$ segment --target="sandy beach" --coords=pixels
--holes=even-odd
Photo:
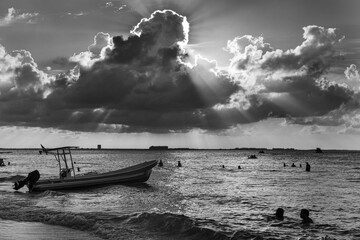
[[[58,239],[77,240],[99,240],[100,238],[95,237],[87,233],[81,231],[59,226],[50,225],[36,222],[20,222],[5,220],[0,220],[0,224],[1,240],[54,240]]]

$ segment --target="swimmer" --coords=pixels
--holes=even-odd
[[[162,160],[160,160],[158,165],[159,167],[163,167],[163,163]]]
[[[277,220],[281,221],[284,220],[284,210],[282,208],[278,208],[275,213],[275,215],[267,216],[267,221],[273,221]]]
[[[182,167],[182,165],[180,161],[178,161],[178,167]]]
[[[307,161],[306,163],[306,171],[309,172],[310,172],[311,165],[310,167],[310,165]]]
[[[223,166],[222,164],[222,168],[225,168],[224,164]]]
[[[238,169],[241,169],[241,166],[239,164]]]
[[[276,210],[275,217],[277,220],[283,220],[284,218],[284,210],[281,208],[279,208]]]
[[[291,166],[292,167],[296,167],[296,166],[293,162]]]
[[[308,224],[313,223],[313,221],[309,216],[309,211],[306,209],[301,209],[300,216],[302,219],[302,223],[304,224]]]

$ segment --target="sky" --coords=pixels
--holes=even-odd
[[[0,8],[0,148],[38,147],[42,144],[49,147],[69,145],[94,148],[99,144],[104,148],[147,148],[153,145],[166,145],[172,148],[225,148],[248,147],[313,149],[319,147],[326,149],[349,149],[360,150],[360,13],[360,1],[354,0],[180,0],[118,0],[114,1],[90,0],[1,0]]]

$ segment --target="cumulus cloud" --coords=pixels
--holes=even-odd
[[[99,32],[94,38],[94,43],[89,46],[87,51],[76,54],[69,58],[69,62],[75,63],[79,63],[82,67],[90,68],[95,62],[103,60],[106,56],[108,50],[109,52],[113,47],[113,45],[111,37],[108,33]]]
[[[38,114],[39,106],[45,95],[46,89],[46,85],[53,80],[47,74],[40,70],[29,52],[24,50],[19,50],[7,53],[4,47],[0,44],[0,123],[3,125],[11,124],[20,125],[24,124],[27,125],[35,121],[39,116]],[[34,119],[30,121],[29,119]]]
[[[229,104],[223,107],[230,109],[236,108],[240,112],[246,117],[247,121],[256,121],[272,117],[296,117],[319,116],[326,114],[331,111],[350,101],[353,98],[354,92],[346,86],[329,81],[325,77],[327,72],[331,66],[332,60],[337,57],[337,53],[335,49],[336,45],[340,43],[343,38],[339,37],[335,34],[335,29],[321,27],[312,25],[303,28],[304,32],[303,36],[304,40],[301,45],[289,50],[274,49],[267,43],[265,43],[263,37],[244,36],[235,38],[233,41],[229,41],[227,49],[235,56],[231,59],[229,71],[236,81],[244,87],[247,104],[243,101],[239,102],[239,95],[232,99]]]
[[[119,36],[111,37],[105,33],[98,33],[87,51],[72,56],[69,60],[78,63],[78,67],[72,71],[60,75],[53,81],[44,85],[47,89],[41,89],[44,97],[38,105],[38,116],[23,123],[30,125],[38,124],[45,127],[54,127],[87,131],[145,131],[154,132],[187,131],[194,128],[218,128],[216,121],[212,121],[210,116],[214,115],[212,107],[218,104],[226,104],[232,94],[239,90],[239,86],[235,84],[227,73],[216,71],[217,66],[214,62],[198,58],[196,65],[189,66],[185,63],[189,56],[182,47],[188,40],[189,27],[186,18],[170,10],[155,11],[149,18],[141,20],[133,29],[128,37]],[[34,119],[40,119],[36,123]]]
[[[170,10],[166,11],[156,11],[149,19],[144,19],[132,30],[132,34],[126,39],[122,36],[115,36],[112,40],[112,46],[108,46],[109,41],[103,41],[103,49],[97,48],[96,53],[103,52],[103,59],[98,59],[89,67],[82,66],[79,79],[69,87],[55,89],[53,93],[49,95],[48,100],[65,103],[70,110],[75,106],[84,110],[72,116],[75,121],[80,121],[91,116],[95,117],[102,122],[101,128],[108,126],[112,127],[121,125],[121,129],[128,131],[153,131],[186,130],[195,127],[210,127],[203,121],[204,109],[208,109],[217,104],[227,102],[230,95],[239,89],[237,85],[232,82],[228,75],[210,71],[209,65],[215,66],[203,59],[195,66],[191,68],[184,64],[179,59],[185,60],[188,56],[181,47],[188,40],[188,24],[185,17]],[[88,55],[94,55],[93,48],[89,48]],[[98,41],[96,36],[93,46],[97,45]],[[102,109],[99,111],[93,112],[93,109]]]
[[[233,56],[228,70],[220,69],[215,62],[189,52],[185,48],[189,40],[190,25],[185,17],[170,10],[154,11],[150,17],[142,19],[131,31],[128,37],[110,35],[102,32],[98,33],[86,51],[70,56],[69,61],[78,65],[74,68],[53,78],[39,70],[28,52],[23,51],[7,54],[4,48],[0,48],[0,58],[2,79],[8,79],[0,82],[0,115],[2,124],[15,122],[24,125],[87,131],[134,132],[166,132],[189,131],[199,129],[214,131],[233,128],[242,123],[250,123],[270,118],[286,118],[290,124],[305,124],[327,116],[336,124],[341,124],[341,111],[352,111],[357,103],[356,92],[346,86],[326,80],[326,74],[337,55],[335,48],[343,39],[337,36],[335,29],[316,26],[304,26],[304,41],[299,46],[288,50],[275,49],[261,37],[243,36],[228,42],[227,49]],[[17,108],[16,113],[7,112],[5,101],[15,104],[24,104],[25,108]],[[59,57],[59,62],[69,63]],[[27,106],[23,101],[27,99]]]
[[[20,13],[12,7],[8,9],[8,12],[6,16],[2,18],[0,18],[0,27],[6,26],[17,22],[24,22],[31,23],[31,19],[32,19],[38,15],[38,13]]]
[[[351,64],[349,67],[348,66],[344,72],[345,75],[348,80],[358,80],[359,82],[360,78],[359,73],[355,64]]]

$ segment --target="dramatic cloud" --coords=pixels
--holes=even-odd
[[[31,123],[39,117],[38,112],[40,104],[44,97],[46,92],[46,85],[53,79],[43,72],[39,70],[37,65],[29,52],[24,50],[14,51],[10,54],[6,52],[4,47],[0,44],[0,123],[3,125],[10,124],[19,125],[26,124],[24,125],[33,124]]]
[[[2,18],[0,18],[0,27],[9,25],[16,22],[24,22],[31,23],[31,19],[38,15],[38,13],[24,13],[20,14],[13,8],[9,8],[6,16]]]
[[[233,99],[229,105],[223,107],[230,109],[236,108],[251,121],[256,121],[270,117],[295,117],[318,116],[323,115],[335,109],[348,102],[352,99],[354,92],[345,86],[326,80],[325,76],[331,65],[333,59],[337,57],[335,46],[341,42],[342,38],[338,38],[335,33],[335,29],[328,29],[317,26],[308,26],[303,28],[304,32],[303,37],[305,39],[301,45],[289,50],[285,51],[278,49],[273,49],[268,43],[264,43],[264,38],[250,36],[238,37],[233,40],[228,42],[228,51],[235,54],[231,61],[230,71],[233,77],[245,88],[247,103],[237,101],[238,97]]]
[[[112,42],[108,41],[107,35],[102,33],[97,35],[88,52],[72,57],[72,61],[77,59],[81,66],[79,79],[72,84],[56,89],[48,97],[48,101],[52,103],[52,107],[63,105],[66,113],[60,114],[84,125],[89,118],[102,123],[98,126],[102,129],[119,129],[131,131],[153,131],[186,130],[196,127],[205,128],[209,127],[203,120],[203,111],[221,103],[225,104],[231,94],[238,90],[238,86],[231,81],[228,75],[210,70],[217,68],[214,64],[202,59],[192,68],[182,63],[188,56],[180,46],[187,43],[189,27],[185,17],[179,15],[172,11],[157,11],[148,19],[144,19],[132,30],[132,34],[126,39],[121,36],[113,37]],[[95,124],[90,124],[88,128],[93,128]]]
[[[8,54],[1,45],[0,52],[0,124],[34,126],[86,131],[133,132],[183,132],[199,129],[214,131],[238,127],[238,124],[255,122],[273,117],[288,119],[287,123],[302,124],[327,116],[336,124],[343,124],[340,118],[342,112],[353,111],[358,103],[357,92],[345,85],[326,80],[326,74],[337,55],[334,47],[342,41],[335,33],[335,29],[328,29],[317,26],[304,27],[304,40],[301,45],[286,51],[274,48],[261,37],[243,36],[228,42],[227,50],[234,55],[228,70],[220,69],[216,63],[186,50],[189,39],[190,26],[186,18],[170,10],[156,11],[148,18],[142,19],[131,31],[128,37],[114,36],[101,32],[97,34],[87,51],[75,54],[68,59],[58,58],[59,64],[67,65],[71,62],[77,65],[74,68],[55,77],[51,77],[38,69],[29,52],[19,51]],[[110,1],[106,6],[114,7]],[[345,71],[351,76],[350,70]]]
[[[80,64],[76,68],[68,73],[59,75],[56,79],[50,83],[44,84],[40,92],[43,97],[36,107],[39,115],[35,118],[23,119],[23,124],[89,131],[147,131],[154,132],[187,131],[193,128],[218,128],[212,122],[206,120],[207,112],[213,112],[212,108],[217,104],[226,104],[232,94],[240,89],[226,73],[217,71],[216,63],[198,57],[195,65],[185,64],[189,57],[182,47],[188,42],[189,25],[186,18],[172,11],[155,11],[149,19],[144,19],[136,25],[127,39],[122,36],[118,36],[111,38],[107,33],[98,33],[87,51],[72,56],[69,60]]]

